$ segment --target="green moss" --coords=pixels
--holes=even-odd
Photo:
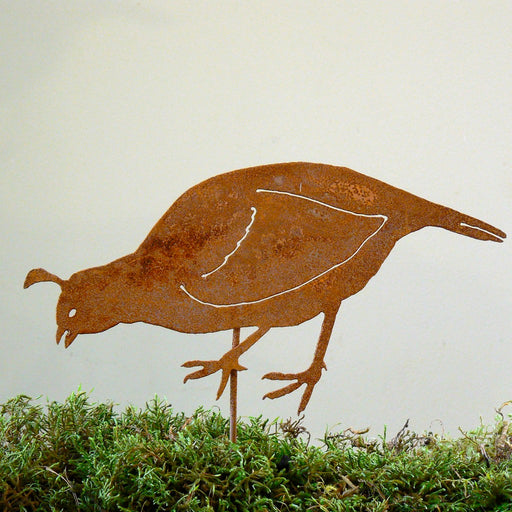
[[[237,511],[490,511],[512,511],[512,427],[502,414],[493,427],[478,429],[457,439],[449,439],[435,435],[418,435],[404,428],[391,440],[371,440],[351,431],[327,434],[319,446],[311,446],[306,432],[299,422],[270,422],[260,417],[238,424],[238,443],[233,444],[228,441],[228,420],[216,412],[199,410],[190,418],[173,411],[169,405],[156,398],[141,410],[130,407],[123,412],[116,412],[112,404],[91,403],[85,393],[72,394],[64,403],[51,402],[43,407],[27,396],[19,396],[0,406],[0,510],[5,511]]]

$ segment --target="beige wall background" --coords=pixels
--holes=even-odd
[[[228,410],[227,396],[215,403],[218,376],[183,384],[185,360],[218,357],[230,347],[231,333],[190,336],[143,324],[118,326],[100,335],[81,335],[68,350],[55,345],[55,308],[60,289],[47,283],[22,290],[27,270],[40,266],[65,278],[80,269],[100,265],[133,251],[172,202],[191,185],[221,172],[270,162],[302,160],[345,165],[421,196],[490,222],[512,235],[512,4],[507,1],[256,1],[14,1],[0,1],[0,66],[1,316],[0,401],[21,393],[59,401],[80,386],[96,399],[141,406],[157,394],[188,414],[200,405]],[[511,273],[512,239],[503,244],[484,243],[431,227],[400,241],[378,274],[362,292],[343,303],[327,355],[327,368],[306,412],[305,425],[320,437],[327,426],[371,427],[374,435],[398,429],[408,417],[414,429],[444,429],[454,432],[493,418],[495,407],[512,398]],[[300,393],[273,401],[260,399],[277,384],[259,378],[269,371],[297,371],[309,364],[320,328],[320,317],[298,327],[272,330],[241,361],[250,369],[238,378],[241,416],[295,417]]]

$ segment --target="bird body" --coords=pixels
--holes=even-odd
[[[186,333],[205,333],[250,326],[258,329],[217,361],[189,361],[185,367],[203,366],[185,378],[198,378],[223,370],[218,395],[224,390],[230,371],[243,369],[237,359],[272,327],[297,325],[323,312],[324,320],[313,363],[309,369],[299,374],[269,373],[265,377],[275,380],[295,380],[291,384],[266,396],[276,398],[307,384],[299,409],[304,409],[325,365],[323,360],[336,315],[342,301],[361,290],[377,272],[397,241],[406,235],[427,226],[435,226],[478,239],[502,242],[506,235],[489,224],[418,197],[347,168],[307,163],[285,163],[239,170],[216,176],[189,189],[165,213],[135,252],[106,265],[78,272],[65,281],[41,269],[29,272],[25,286],[42,281],[55,281],[63,288],[57,309],[57,342],[66,333],[66,347],[81,333],[101,332],[119,323],[146,322]]]

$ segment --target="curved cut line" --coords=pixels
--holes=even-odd
[[[496,238],[501,238],[501,237],[490,231],[464,222],[460,222],[459,226],[460,225],[462,227],[469,227],[469,228],[477,230],[492,236]]]
[[[257,192],[273,193],[295,197],[316,203],[332,209],[357,216],[369,218],[378,218],[382,219],[381,225],[361,243],[359,247],[355,250],[353,254],[341,262],[334,265],[328,269],[300,284],[288,289],[257,300],[226,304],[217,304],[204,301],[190,293],[183,284],[179,287],[192,299],[201,304],[213,307],[220,308],[242,306],[260,303],[296,290],[322,277],[331,271],[340,267],[354,258],[369,240],[378,234],[388,220],[388,216],[381,214],[363,214],[336,207],[308,197],[288,192],[263,189],[257,189]],[[248,232],[246,228],[246,233],[239,243],[246,237]],[[229,256],[237,250],[239,246],[237,243],[237,248]]]
[[[363,214],[340,208],[318,200],[310,198],[306,196],[284,191],[280,191],[267,189],[257,189],[256,192],[261,193],[261,192],[277,194],[284,195],[301,199],[322,205],[322,206],[339,211],[356,216],[364,217],[369,218],[381,218],[385,221],[388,221],[388,216],[381,214]]]
[[[251,227],[254,222],[255,216],[257,212],[256,207],[251,207],[252,214],[251,219],[248,225],[245,230],[245,233],[242,237],[237,243],[235,249],[228,254],[224,257],[224,261],[217,267],[211,271],[202,275],[201,278],[205,278],[211,275],[217,271],[225,265],[229,259],[239,248],[244,239],[248,236]]]

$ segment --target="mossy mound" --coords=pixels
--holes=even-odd
[[[327,434],[319,445],[312,446],[300,421],[272,422],[257,417],[238,424],[238,441],[232,444],[228,438],[229,422],[218,413],[199,409],[191,418],[173,411],[169,405],[158,399],[149,402],[144,409],[129,408],[117,413],[112,404],[91,403],[85,393],[75,393],[63,403],[51,402],[44,406],[25,396],[19,396],[0,406],[0,511],[11,511],[246,511],[512,511],[512,428],[501,412],[494,427],[482,427],[457,439],[432,434],[418,435],[404,428],[392,439],[369,440],[361,433],[350,430]]]

